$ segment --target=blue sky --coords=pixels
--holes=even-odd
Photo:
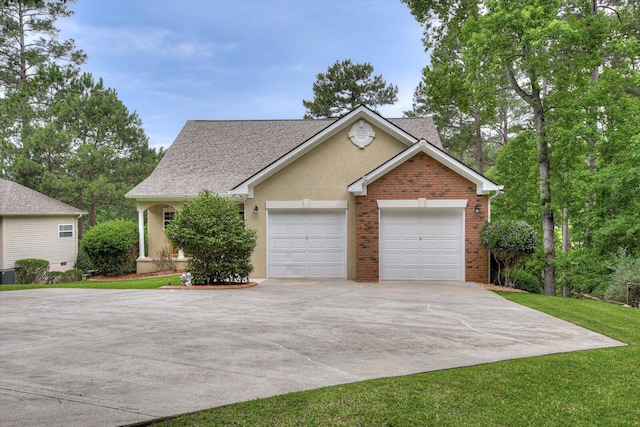
[[[63,38],[74,38],[77,46],[89,56],[82,69],[102,78],[107,86],[115,89],[123,103],[140,115],[151,145],[168,147],[188,119],[298,119],[304,115],[303,99],[313,99],[312,86],[318,72],[325,71],[338,60],[350,59],[356,63],[372,63],[375,72],[399,87],[399,101],[395,105],[381,107],[380,112],[387,117],[401,117],[404,110],[410,109],[414,89],[420,81],[422,68],[429,62],[421,41],[422,30],[405,5],[398,0],[291,0],[287,1],[157,0],[79,0],[68,5],[76,15],[57,21]]]

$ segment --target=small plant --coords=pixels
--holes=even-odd
[[[526,291],[530,293],[541,293],[542,287],[541,280],[534,275],[523,269],[514,270],[511,274],[511,278],[514,288]]]
[[[177,271],[177,267],[171,255],[171,250],[166,246],[159,251],[158,251],[153,259],[153,261],[157,268],[157,271],[162,271],[166,270]]]
[[[246,228],[244,219],[238,214],[238,207],[233,202],[204,190],[198,197],[190,201],[185,201],[181,209],[176,213],[176,217],[165,230],[167,237],[175,247],[183,248],[191,257],[187,264],[187,269],[193,276],[194,284],[236,283],[248,280],[248,276],[253,269],[249,258],[256,244],[256,231]]]
[[[513,269],[525,259],[535,252],[536,248],[536,235],[534,230],[527,222],[516,220],[498,220],[491,222],[487,222],[484,226],[480,233],[482,245],[492,253],[500,266],[504,266],[504,274],[505,284],[509,285],[511,280],[510,276]],[[499,283],[501,274],[499,272],[498,277]]]
[[[74,282],[78,282],[83,280],[83,274],[82,270],[78,269],[74,269],[72,270],[68,270],[64,272],[63,282],[66,283]]]
[[[107,275],[113,276],[135,271],[138,246],[138,229],[136,224],[130,221],[120,220],[115,220],[102,223],[92,228],[85,233],[82,239],[81,248],[89,258],[93,266],[99,273]]]
[[[17,260],[15,263],[16,271],[16,280],[17,284],[43,284],[47,283],[50,263],[46,260],[30,258],[30,259]]]

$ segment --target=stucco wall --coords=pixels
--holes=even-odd
[[[44,259],[50,261],[50,271],[64,271],[75,268],[77,257],[77,216],[26,216],[24,217],[4,217],[2,221],[4,247],[2,248],[3,268],[13,268],[16,260],[31,258]],[[57,226],[62,224],[72,224],[74,228],[74,236],[60,238]]]
[[[356,256],[357,262],[356,281],[379,281],[379,216],[377,200],[393,200],[425,198],[429,200],[454,199],[467,199],[468,203],[465,212],[465,275],[467,281],[486,282],[488,278],[488,254],[480,243],[480,230],[488,218],[488,197],[476,195],[476,185],[425,154],[419,153],[382,177],[368,185],[366,196],[356,196],[356,230],[357,235]],[[475,205],[479,204],[480,212],[475,212]]]
[[[347,278],[355,278],[355,199],[347,190],[347,186],[365,174],[408,147],[375,127],[376,136],[368,146],[362,149],[353,144],[348,137],[350,125],[288,166],[278,172],[254,188],[254,198],[247,200],[247,225],[257,230],[258,242],[252,258],[254,269],[253,277],[267,277],[267,220],[266,201],[299,201],[303,199],[309,199],[313,201],[347,200]],[[252,213],[256,205],[259,209],[258,214]]]

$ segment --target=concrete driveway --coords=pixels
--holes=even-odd
[[[0,293],[0,426],[110,426],[126,424],[262,397],[375,378],[402,375],[544,354],[623,345],[617,341],[510,302],[471,283],[452,284],[412,282],[359,283],[333,280],[303,281],[268,280],[253,288],[238,290],[121,290],[49,289]]]

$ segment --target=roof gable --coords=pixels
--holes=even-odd
[[[126,194],[127,198],[157,201],[177,201],[196,196],[205,189],[223,196],[244,198],[248,195],[249,188],[274,173],[358,119],[364,116],[371,123],[409,145],[423,138],[441,147],[439,137],[431,117],[386,119],[362,105],[341,119],[247,120],[191,120],[186,123],[151,175]]]
[[[71,215],[78,216],[87,213],[81,210],[64,203],[31,189],[11,181],[0,179],[0,216],[15,216],[24,215],[35,216],[58,215]]]
[[[414,145],[418,139],[391,121],[381,116],[365,106],[361,105],[343,117],[330,124],[325,128],[264,168],[251,176],[229,191],[230,196],[253,198],[253,188],[289,165],[344,129],[363,119],[389,134],[408,146]],[[433,143],[442,146],[434,126],[430,121],[430,125],[425,127],[433,130],[429,136],[433,139]],[[401,119],[396,119],[397,124]]]
[[[481,195],[487,195],[494,191],[499,191],[503,189],[503,186],[496,184],[490,180],[447,154],[443,151],[421,139],[421,141],[413,145],[348,186],[348,191],[354,194],[363,196],[367,194],[367,186],[393,169],[400,165],[420,152],[424,153],[447,167],[456,173],[472,182],[476,185],[476,194]]]

